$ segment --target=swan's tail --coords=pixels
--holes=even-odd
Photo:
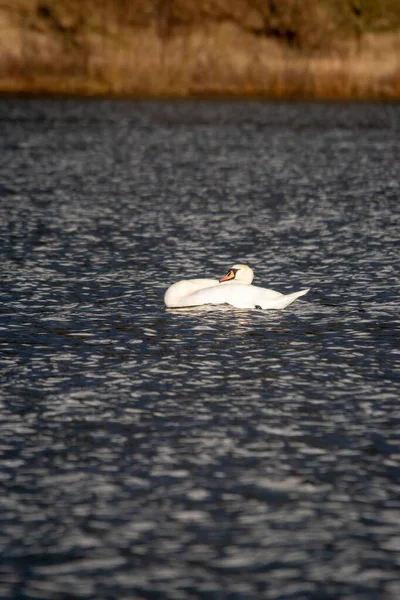
[[[281,301],[279,308],[284,308],[289,305],[293,302],[298,298],[308,293],[310,288],[303,290],[286,295],[285,295],[280,299]]]

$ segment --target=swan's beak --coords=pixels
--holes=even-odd
[[[236,274],[231,268],[227,273],[227,274],[222,277],[219,281],[220,283],[226,281],[231,280],[229,279],[234,279]]]

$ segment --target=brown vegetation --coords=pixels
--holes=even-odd
[[[173,96],[215,95],[238,95],[280,97],[357,98],[388,98],[400,96],[400,0],[0,0],[0,91],[10,92]]]

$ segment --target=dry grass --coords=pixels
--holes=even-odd
[[[124,0],[96,2],[92,0],[14,0],[0,0],[0,91],[7,92],[153,96],[202,96],[229,95],[280,98],[400,98],[400,30],[366,25],[366,18],[348,11],[357,1],[333,0],[164,0]],[[379,5],[390,3],[392,0],[379,0]],[[378,10],[374,25],[382,17]],[[336,10],[340,3],[344,11]]]

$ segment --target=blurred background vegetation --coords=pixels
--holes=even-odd
[[[0,92],[53,93],[148,96],[175,96],[224,95],[282,97],[351,98],[396,98],[400,96],[400,0],[0,0]]]

